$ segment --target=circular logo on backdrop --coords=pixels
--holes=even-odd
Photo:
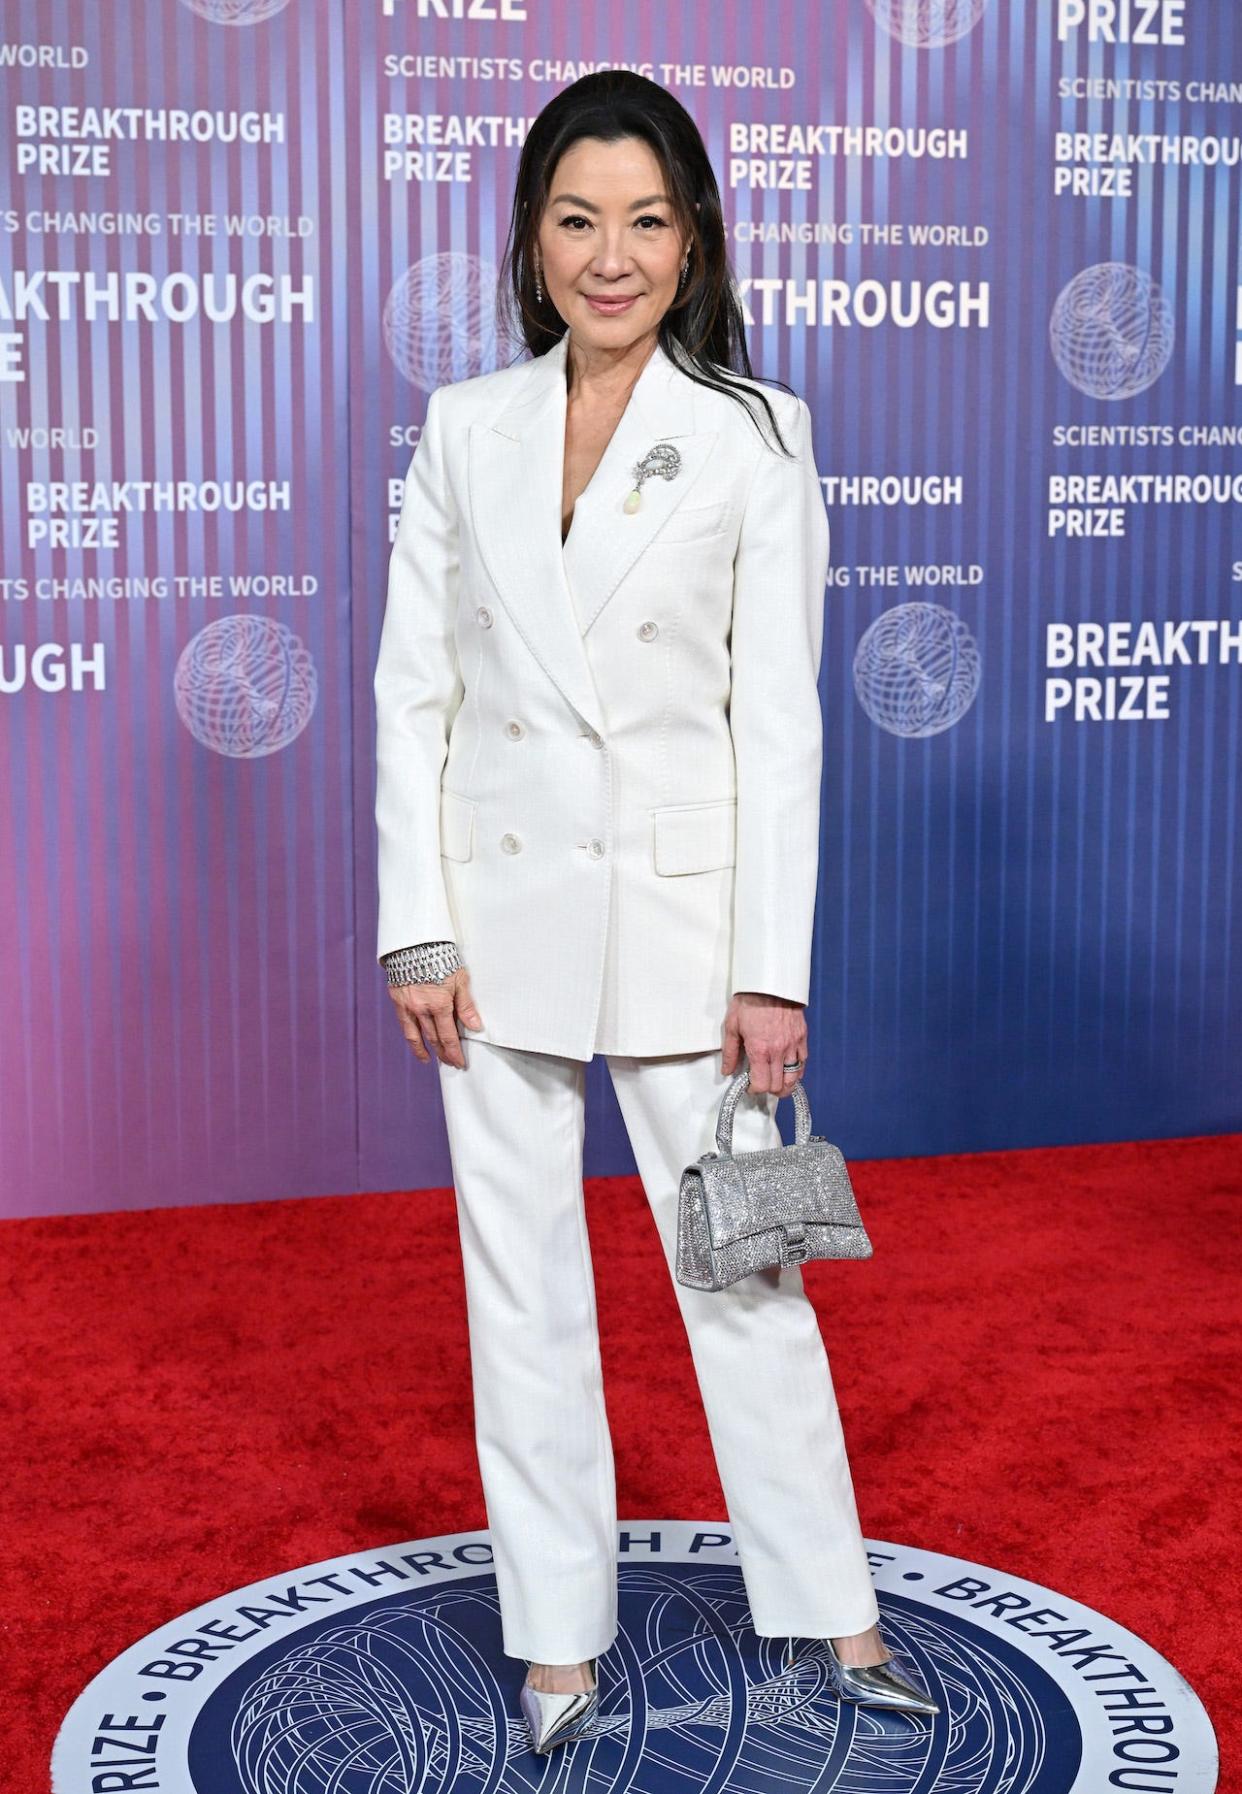
[[[969,709],[979,690],[981,666],[977,643],[964,621],[946,607],[923,600],[891,606],[871,623],[858,642],[853,663],[855,689],[862,708],[874,723],[901,737],[916,738],[928,737],[955,725]]]
[[[425,256],[404,271],[391,288],[382,314],[383,341],[393,364],[407,381],[429,393],[442,384],[473,376],[496,367],[499,353],[509,354],[515,346],[505,341],[495,314],[496,267],[484,258],[454,251]]]
[[[377,1548],[286,1572],[210,1601],[137,1642],[89,1682],[64,1719],[52,1753],[52,1794],[131,1786],[175,1794],[516,1794],[551,1776],[560,1790],[724,1790],[926,1794],[935,1787],[959,1794],[1166,1794],[1177,1787],[1212,1794],[1218,1758],[1210,1721],[1188,1683],[1144,1640],[1067,1596],[966,1560],[878,1541],[868,1546],[886,1636],[915,1662],[942,1709],[932,1719],[860,1707],[833,1694],[820,1640],[798,1640],[792,1667],[783,1666],[787,1640],[755,1636],[730,1528],[685,1520],[635,1520],[619,1526],[618,1637],[599,1663],[600,1703],[591,1733],[541,1759],[532,1752],[517,1700],[526,1664],[504,1654],[488,1533],[460,1533]]]
[[[257,615],[243,614],[218,618],[198,631],[183,648],[174,671],[174,697],[180,719],[199,742],[220,754],[238,758],[256,758],[279,751],[300,735],[314,711],[319,688],[314,663],[302,640],[281,621]]]
[[[1057,297],[1048,326],[1052,353],[1061,374],[1085,395],[1104,400],[1125,400],[1135,396],[1159,379],[1172,357],[1177,336],[1174,310],[1159,284],[1140,268],[1112,261],[1087,267],[1069,281]]]
[[[986,0],[866,0],[869,8],[879,24],[901,42],[919,48],[940,48],[957,41],[975,28],[985,10]]]
[[[289,0],[182,0],[182,4],[214,23],[239,26],[260,23],[276,15],[289,4]]]

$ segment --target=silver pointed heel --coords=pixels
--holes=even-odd
[[[853,1665],[842,1663],[830,1638],[824,1639],[830,1676],[838,1697],[860,1705],[927,1715],[937,1714],[942,1710],[922,1682],[911,1678],[919,1673],[903,1657],[903,1665],[912,1672],[908,1675],[898,1669],[896,1658],[881,1630],[881,1639],[890,1656],[879,1664]],[[787,1668],[795,1661],[791,1636],[786,1661]]]
[[[594,1686],[589,1690],[560,1694],[536,1690],[525,1680],[520,1691],[520,1707],[529,1729],[532,1751],[547,1755],[553,1748],[581,1736],[597,1712],[599,1693],[597,1658],[587,1659]],[[531,1660],[524,1660],[529,1668]]]

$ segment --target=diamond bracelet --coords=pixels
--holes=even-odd
[[[440,983],[463,964],[454,941],[442,941],[425,943],[393,951],[383,957],[388,985],[392,986],[417,983]]]

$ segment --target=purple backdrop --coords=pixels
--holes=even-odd
[[[4,0],[0,76],[6,136],[0,270],[0,591],[0,1213],[20,1216],[448,1182],[436,1071],[404,1043],[375,960],[372,678],[399,487],[434,387],[510,359],[494,332],[494,285],[524,121],[587,67],[626,60],[672,88],[696,116],[717,169],[757,372],[790,381],[810,401],[833,538],[821,687],[826,728],[822,856],[807,1085],[817,1128],[861,1156],[1237,1129],[1241,996],[1232,932],[1239,881],[1239,541],[1233,471],[1242,324],[1238,254],[1241,49],[1231,7],[1167,8],[1162,41],[1108,42],[1035,0],[957,0],[933,35],[914,0],[659,9],[509,0],[473,7],[406,0]],[[632,1167],[602,1062],[590,1068],[589,1174]]]

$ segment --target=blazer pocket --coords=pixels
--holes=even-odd
[[[736,864],[736,799],[702,803],[666,806],[653,810],[654,863],[657,874],[678,875],[714,870]]]
[[[683,503],[672,513],[651,541],[654,546],[677,542],[695,542],[720,533],[726,525],[730,504],[729,498],[721,498],[706,504],[692,505]]]
[[[473,829],[476,803],[447,788],[442,787],[440,799],[440,843],[442,856],[459,861],[467,861],[473,856]]]

